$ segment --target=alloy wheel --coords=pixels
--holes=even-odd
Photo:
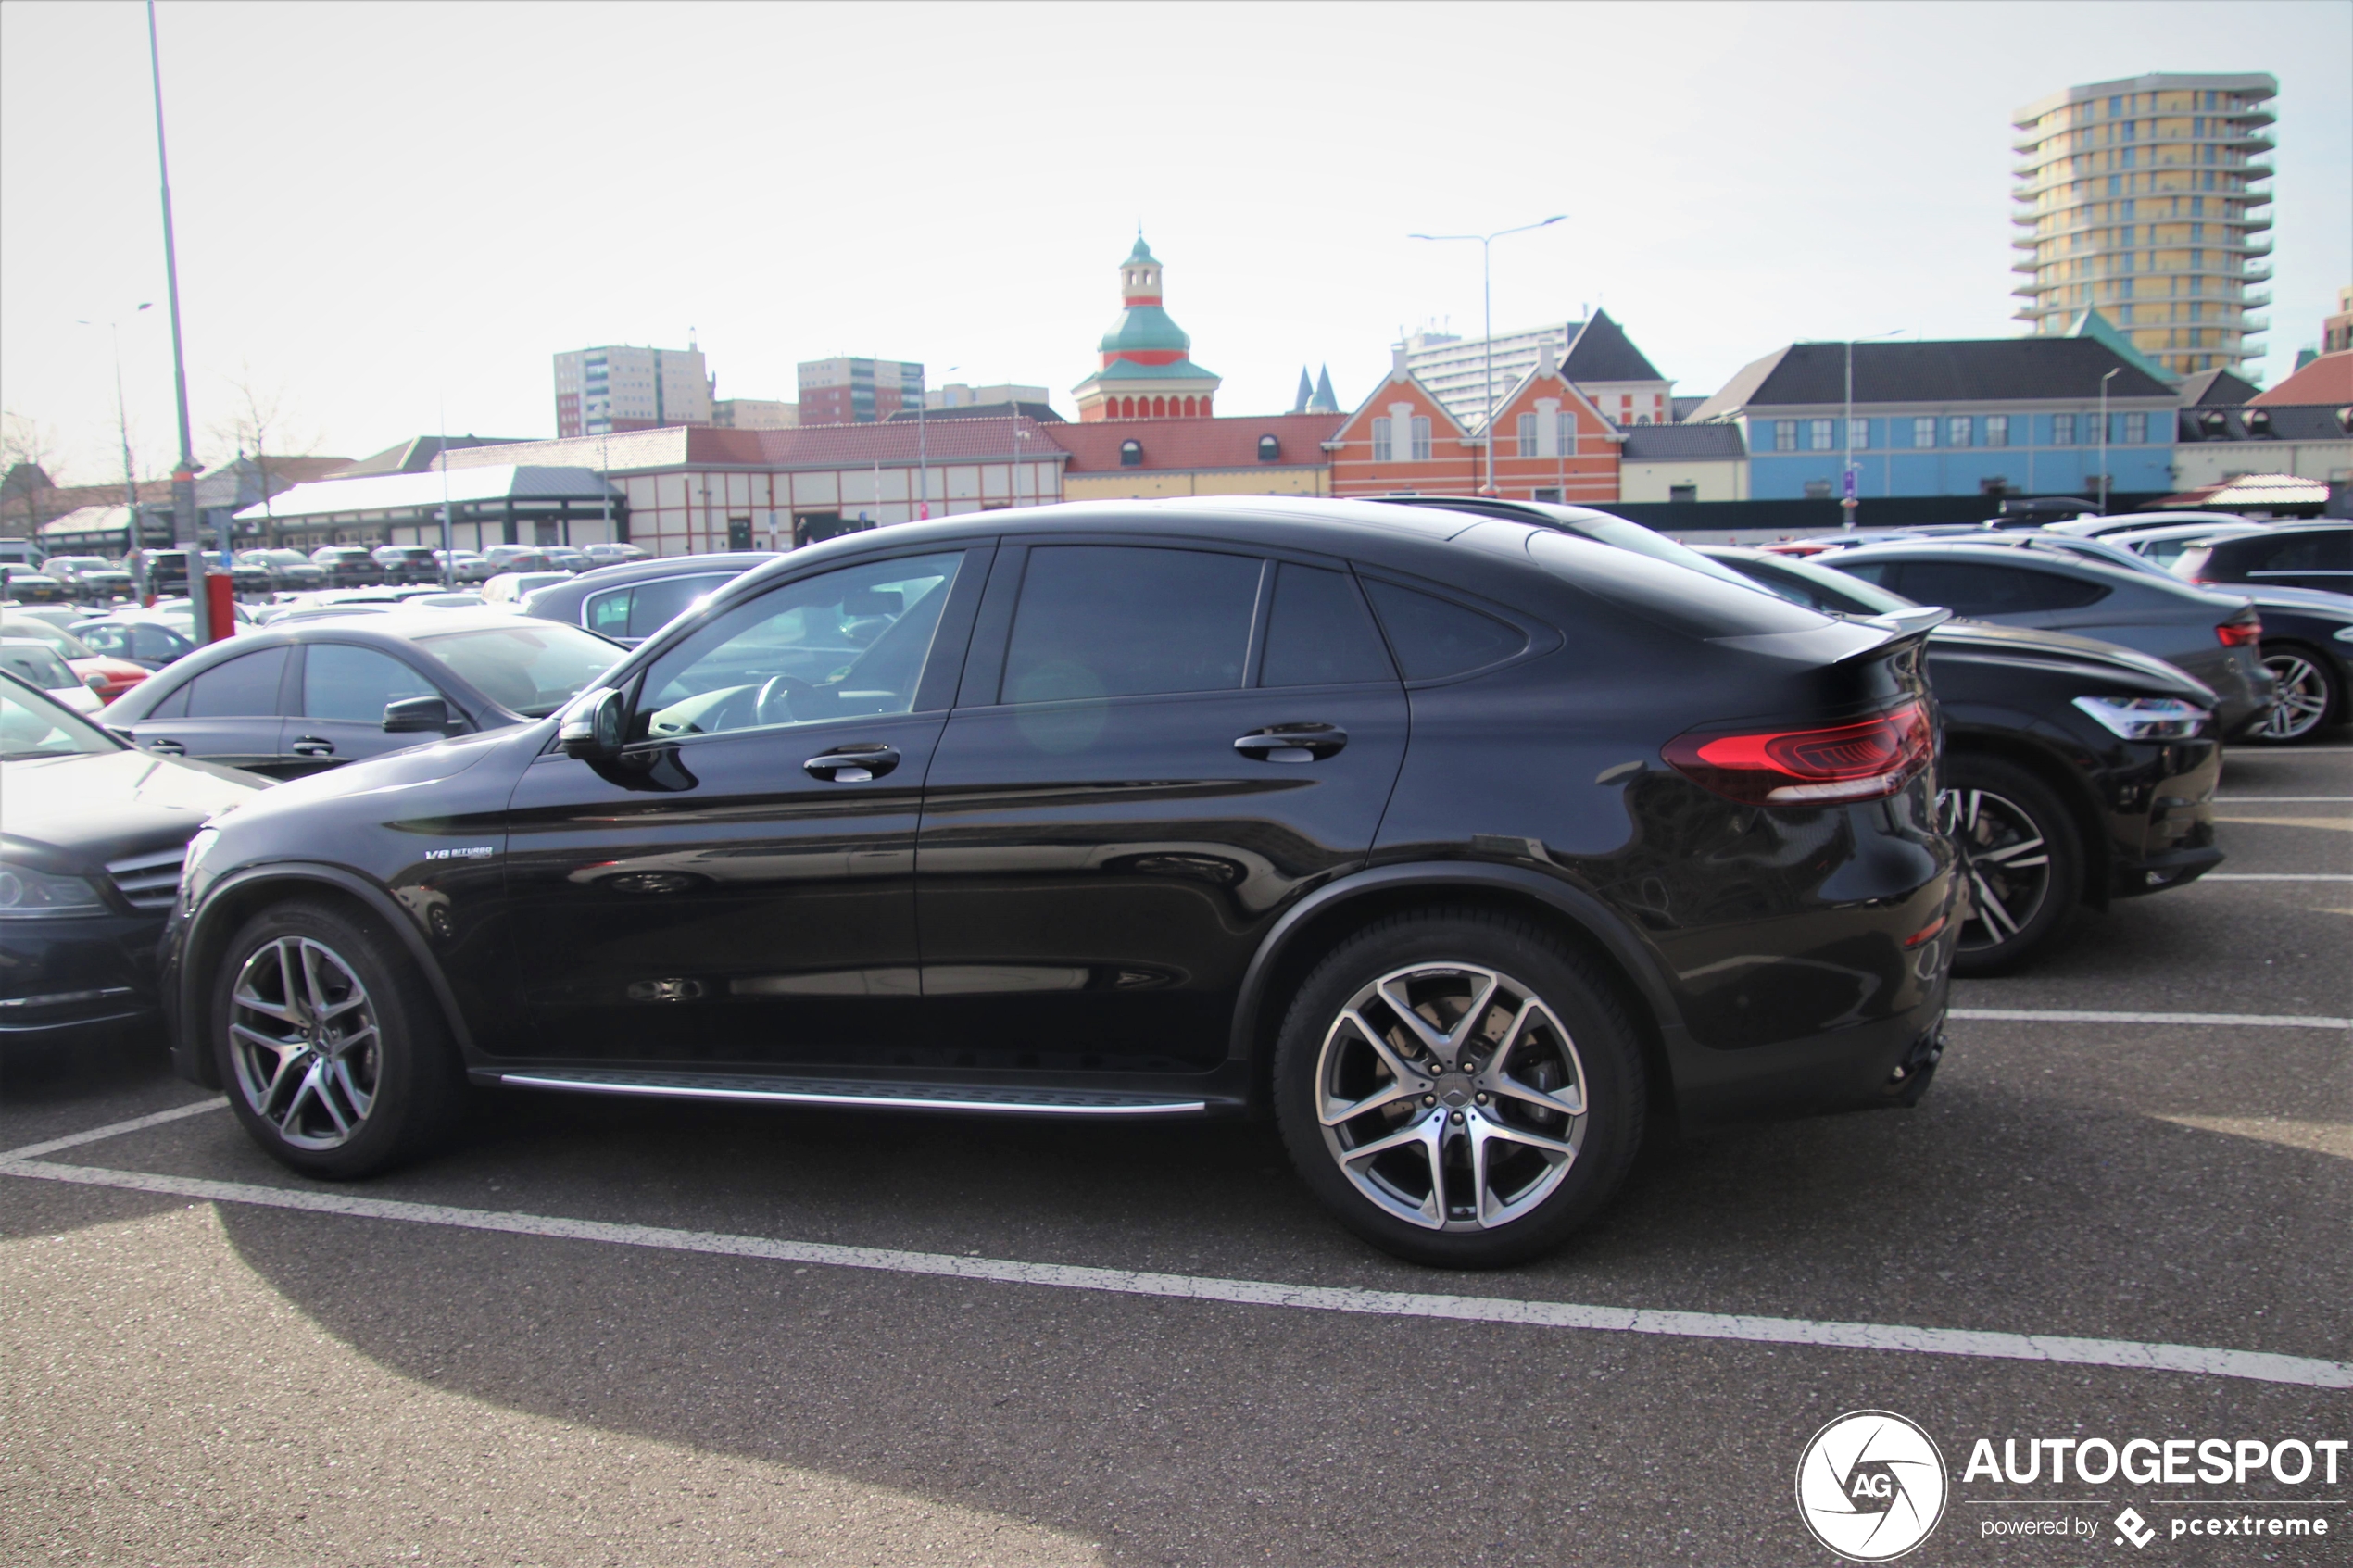
[[[2313,661],[2295,653],[2282,652],[2264,657],[2263,663],[2278,683],[2272,703],[2253,733],[2262,740],[2287,741],[2301,738],[2323,723],[2331,699],[2326,676]]]
[[[232,989],[229,1035],[239,1089],[249,1107],[295,1148],[329,1150],[346,1143],[360,1130],[374,1104],[382,1059],[382,1038],[374,1008],[351,965],[325,945],[308,936],[285,935],[268,942],[247,957]]]
[[[1995,948],[2013,939],[2034,920],[2050,893],[2051,851],[2032,815],[2010,798],[1987,789],[1960,788],[1943,791],[1938,798],[1943,828],[1960,850],[1972,909],[1958,940],[1963,952]]]
[[[1315,1073],[1316,1110],[1327,1148],[1345,1178],[1363,1197],[1398,1219],[1430,1230],[1489,1231],[1527,1216],[1558,1187],[1578,1157],[1589,1123],[1584,1069],[1567,1028],[1532,988],[1498,971],[1465,963],[1440,963],[1397,969],[1363,986],[1330,1022],[1320,1049]]]

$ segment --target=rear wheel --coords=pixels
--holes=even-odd
[[[274,906],[251,920],[233,938],[215,988],[210,1014],[221,1076],[239,1121],[264,1149],[291,1168],[317,1177],[346,1178],[371,1175],[418,1156],[447,1134],[460,1113],[465,1085],[458,1050],[417,970],[394,934],[337,906],[301,899]]]
[[[1959,935],[1953,972],[1965,976],[1989,975],[2009,970],[2059,935],[2072,918],[2082,893],[2083,856],[2075,825],[2057,796],[2031,771],[1999,759],[1961,752],[1947,758],[1939,805],[1943,825],[1959,850],[1972,910]]]
[[[2271,643],[2263,646],[2262,661],[2277,684],[2272,704],[2260,721],[2247,732],[2246,739],[2260,744],[2288,744],[2307,740],[2339,709],[2339,683],[2327,657],[2315,650],[2290,643]]]
[[[1398,1256],[1434,1266],[1485,1267],[1517,1262],[1550,1250],[1593,1215],[1618,1188],[1642,1136],[1643,1067],[1631,1027],[1608,989],[1561,945],[1527,922],[1463,909],[1392,917],[1356,935],[1326,959],[1304,984],[1285,1022],[1274,1063],[1277,1120],[1295,1165],[1320,1199],[1356,1235]]]

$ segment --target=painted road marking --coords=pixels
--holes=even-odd
[[[2237,796],[2233,797],[2214,797],[2214,804],[2253,805],[2259,804],[2343,804],[2353,803],[2353,796],[2297,797]]]
[[[2231,882],[2252,883],[2320,883],[2335,884],[2353,883],[2353,873],[2208,873],[2197,879],[2201,883]]]
[[[2322,1029],[2353,1029],[2353,1018],[2304,1015],[2247,1015],[2221,1013],[1952,1008],[1947,1017],[1959,1020],[2110,1023],[2217,1025]]]
[[[0,1153],[0,1164],[27,1160],[214,1110],[227,1108],[229,1101],[223,1097],[192,1103],[157,1113],[111,1123],[69,1135],[41,1142]]]
[[[1,1174],[220,1202],[596,1243],[1094,1292],[1367,1315],[1475,1322],[1769,1344],[1894,1351],[2193,1374],[2324,1388],[2353,1388],[2353,1364],[2275,1353],[2132,1341],[1584,1305],[1555,1301],[1391,1292],[1052,1264],[854,1247],[487,1210],[19,1160],[0,1163]]]

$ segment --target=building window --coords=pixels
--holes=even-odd
[[[1577,455],[1577,427],[1574,416],[1567,411],[1555,415],[1557,451],[1565,457]]]
[[[1945,445],[1952,447],[1965,448],[1972,445],[1972,423],[1968,416],[1948,417],[1945,422]]]
[[[1431,459],[1431,420],[1427,417],[1414,417],[1411,422],[1412,461],[1427,461]]]
[[[1120,462],[1123,467],[1141,466],[1142,455],[1139,442],[1131,439],[1123,442],[1119,449]]]
[[[2145,444],[2147,439],[2147,414],[2141,412],[2131,412],[2123,415],[2123,427],[2122,443],[2128,445]]]
[[[1778,420],[1774,422],[1773,440],[1774,450],[1778,452],[1793,452],[1797,450],[1797,425],[1795,420]]]
[[[1668,497],[1670,503],[1695,503],[1698,499],[1696,484],[1670,484]]]
[[[1537,415],[1533,413],[1522,413],[1517,418],[1517,454],[1522,457],[1539,456],[1537,435]]]
[[[1936,444],[1936,426],[1934,417],[1918,417],[1913,420],[1913,445],[1918,448],[1933,448]]]
[[[2007,446],[2009,443],[2009,420],[2007,415],[1991,415],[1985,419],[1985,445],[1991,447]]]
[[[1562,496],[1560,490],[1556,487],[1538,487],[1531,490],[1530,498],[1536,502],[1557,504],[1561,502]]]
[[[1864,450],[1869,447],[1869,420],[1863,419],[1855,419],[1848,421],[1848,443],[1851,449]]]
[[[1806,499],[1829,499],[1832,494],[1832,482],[1828,479],[1815,479],[1804,481],[1804,495]]]
[[[1278,438],[1271,433],[1259,437],[1257,444],[1257,460],[1262,463],[1273,463],[1280,460],[1280,447]]]
[[[1393,420],[1387,417],[1376,417],[1372,422],[1372,458],[1376,461],[1391,461],[1394,456]]]
[[[1808,421],[1808,450],[1828,451],[1833,448],[1833,421],[1827,419],[1818,419]]]
[[[2071,446],[2077,443],[2076,416],[2072,414],[2058,414],[2054,416],[2052,429],[2052,445],[2059,446]]]

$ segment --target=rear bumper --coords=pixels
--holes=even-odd
[[[1688,1130],[1748,1122],[1777,1120],[1838,1111],[1912,1106],[1925,1094],[1943,1052],[1946,1004],[1940,985],[1937,1000],[1886,1019],[1807,1037],[1732,1050],[1669,1047],[1679,1118]]]

